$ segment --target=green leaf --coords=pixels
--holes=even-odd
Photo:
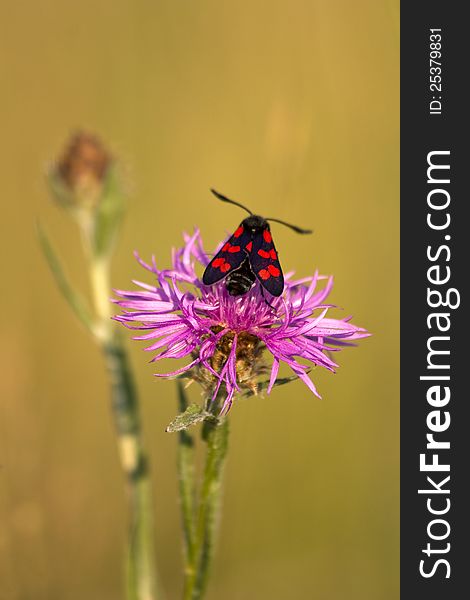
[[[185,411],[177,416],[166,428],[166,432],[172,433],[184,430],[191,426],[201,422],[205,420],[209,420],[216,423],[218,420],[215,416],[197,404],[193,403],[187,407]]]
[[[91,314],[82,297],[71,287],[65,274],[60,261],[45,232],[38,221],[37,226],[37,233],[40,245],[51,272],[60,291],[67,302],[77,317],[88,330],[93,333],[93,319]]]
[[[104,180],[102,192],[95,210],[93,249],[95,256],[99,257],[109,254],[111,251],[121,223],[125,208],[125,196],[115,166],[110,166]]]

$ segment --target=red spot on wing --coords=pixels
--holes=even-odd
[[[244,231],[243,226],[239,226],[235,232],[234,235],[235,238],[237,238],[241,236],[243,232]]]
[[[274,260],[278,259],[277,258],[277,254],[275,250],[273,249],[271,249],[269,255],[270,253],[270,257]]]
[[[232,246],[227,250],[231,253],[235,253],[240,251],[240,246]]]
[[[270,278],[271,274],[265,269],[261,269],[258,273],[259,276],[264,280],[266,280]]]
[[[276,267],[274,265],[270,264],[271,265],[268,265],[267,269],[272,276],[277,277],[280,275],[280,270]]]
[[[267,229],[263,231],[263,237],[265,241],[265,242],[270,243],[272,242],[272,237],[270,231],[268,231]]]
[[[228,242],[223,246],[222,251],[224,252],[228,251],[230,247],[230,243]]]
[[[231,269],[231,264],[227,262],[226,261],[223,257],[219,257],[214,260],[212,264],[212,267],[217,268],[219,268],[222,273],[224,273]]]
[[[258,255],[264,258],[268,258],[270,257],[270,253],[262,249],[259,249],[258,251]]]
[[[247,252],[251,252],[252,248],[252,241],[250,241],[246,246],[246,249],[249,251]]]

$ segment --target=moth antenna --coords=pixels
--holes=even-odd
[[[210,190],[216,197],[222,201],[233,204],[243,209],[249,213],[250,215],[254,214],[247,208],[241,204],[235,201],[230,199],[216,191],[215,189],[211,188]]]
[[[279,223],[284,225],[290,228],[296,232],[300,234],[310,234],[314,231],[307,229],[303,229],[299,227],[274,218],[267,218],[266,221],[270,221]]]

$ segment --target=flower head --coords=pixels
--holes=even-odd
[[[205,286],[195,271],[196,262],[206,267],[210,260],[203,248],[199,230],[191,236],[184,234],[184,246],[173,252],[173,269],[158,270],[154,260],[149,265],[136,255],[140,264],[157,278],[153,286],[134,280],[141,290],[137,291],[116,290],[119,300],[114,301],[126,311],[114,318],[129,328],[142,331],[134,339],[151,342],[145,350],[158,353],[152,359],[191,357],[190,363],[172,372],[156,375],[160,377],[178,376],[188,371],[192,378],[200,383],[213,401],[222,390],[224,397],[222,412],[228,411],[237,392],[257,392],[261,374],[269,373],[268,395],[276,382],[281,361],[286,363],[314,394],[320,397],[308,374],[311,365],[318,365],[334,372],[337,366],[330,355],[353,341],[370,335],[365,330],[350,323],[350,318],[340,319],[331,318],[326,315],[333,305],[324,303],[333,285],[333,278],[314,274],[312,278],[294,279],[292,273],[286,273],[284,295],[265,301],[257,281],[249,293],[234,297],[227,292],[224,280],[212,286]],[[268,366],[264,360],[267,350],[272,356],[272,363]]]

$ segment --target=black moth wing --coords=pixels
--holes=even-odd
[[[202,280],[205,285],[212,285],[227,276],[227,274],[241,266],[247,255],[248,251],[246,247],[250,243],[252,236],[251,234],[242,223],[214,257],[206,268],[204,272]]]
[[[250,264],[255,275],[263,287],[272,295],[276,297],[280,296],[284,289],[284,279],[281,267],[269,228],[268,227],[254,237],[250,255]]]

